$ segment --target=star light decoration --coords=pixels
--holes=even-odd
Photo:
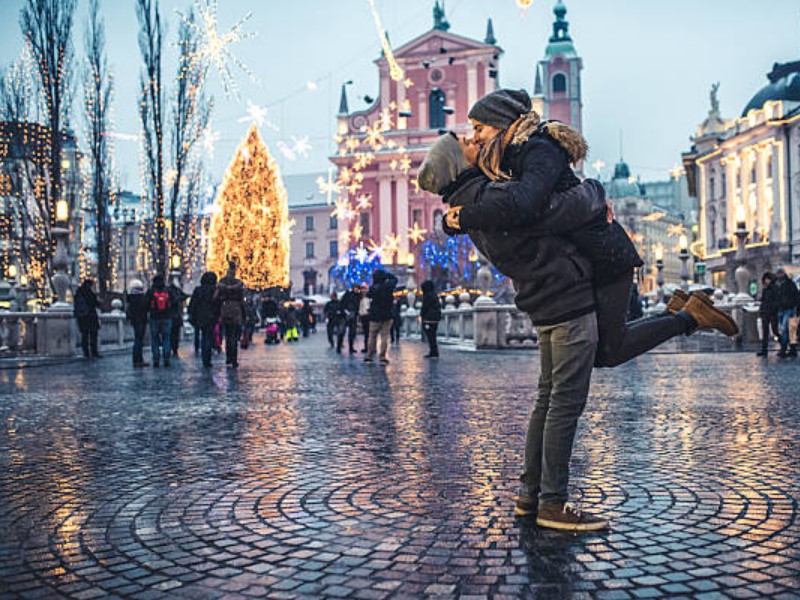
[[[238,98],[239,90],[232,72],[235,66],[244,73],[255,83],[256,78],[246,65],[239,60],[229,49],[232,45],[255,37],[255,33],[246,33],[242,30],[245,24],[253,14],[249,12],[234,25],[224,33],[220,33],[217,15],[217,0],[206,0],[202,2],[198,0],[195,5],[195,9],[200,18],[195,21],[187,18],[181,14],[182,20],[199,34],[201,43],[194,56],[195,60],[206,61],[216,68],[228,97]]]
[[[389,71],[391,79],[398,82],[404,80],[404,71],[397,62],[394,56],[385,31],[384,29],[374,0],[368,0],[373,18],[375,22],[376,28],[384,54],[389,65]],[[407,89],[411,84],[406,85],[407,79],[403,82]]]
[[[527,13],[531,6],[534,0],[515,0],[517,6],[520,10],[522,16],[524,17]]]
[[[255,123],[260,128],[265,126],[278,132],[279,128],[275,124],[267,119],[268,108],[263,106],[256,105],[252,101],[248,99],[247,104],[247,111],[245,115],[238,119],[238,122],[243,123]]]

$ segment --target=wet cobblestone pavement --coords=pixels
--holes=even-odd
[[[94,368],[84,363],[0,372],[0,462],[0,596],[28,598],[240,598],[416,598],[428,596],[474,598],[800,598],[800,435],[800,363],[763,362],[751,354],[649,355],[616,370],[597,371],[573,461],[573,498],[584,507],[612,518],[610,532],[576,535],[539,530],[530,520],[514,519],[512,508],[526,424],[536,386],[538,356],[533,353],[473,353],[445,347],[440,362],[425,362],[423,345],[410,341],[392,351],[386,368],[331,354],[319,333],[312,340],[288,347],[257,347],[245,352],[238,373],[218,365],[208,374],[188,355],[170,370],[130,370],[127,356],[105,357]]]

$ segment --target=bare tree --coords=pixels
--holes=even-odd
[[[49,175],[49,192],[46,207],[50,228],[55,224],[55,202],[62,197],[62,167],[61,160],[64,133],[68,124],[70,107],[72,45],[71,37],[76,0],[27,0],[20,13],[20,25],[27,44],[36,65],[40,90],[43,96],[45,124],[50,130]]]
[[[110,105],[113,86],[113,80],[109,70],[105,47],[105,37],[104,24],[99,16],[98,0],[90,0],[85,43],[88,64],[84,76],[84,112],[88,152],[91,165],[91,177],[90,192],[96,215],[97,275],[100,297],[104,299],[112,283],[111,226],[109,207],[113,200],[109,139]]]
[[[195,215],[197,207],[197,194],[201,165],[196,152],[197,144],[208,125],[213,103],[205,94],[204,85],[208,69],[207,64],[200,59],[198,29],[194,24],[195,18],[194,12],[190,11],[180,22],[178,36],[179,57],[174,100],[172,108],[172,127],[171,136],[172,168],[170,175],[169,215],[172,226],[170,243],[171,253],[179,256],[183,260],[193,241],[191,237],[196,233]]]
[[[140,115],[143,149],[143,165],[146,183],[145,192],[149,197],[155,237],[150,244],[150,250],[157,273],[165,273],[167,266],[167,252],[164,211],[165,205],[164,199],[163,110],[164,101],[162,83],[162,51],[163,35],[158,0],[137,0],[136,9],[140,28],[138,40],[143,62],[140,77],[140,90],[141,94],[139,111]]]

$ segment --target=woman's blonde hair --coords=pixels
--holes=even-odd
[[[512,179],[512,174],[504,172],[501,167],[506,147],[510,145],[519,145],[528,140],[540,127],[541,119],[538,113],[531,110],[529,113],[521,117],[508,128],[499,132],[497,136],[481,148],[478,157],[477,165],[486,176],[493,181],[508,181]],[[572,163],[577,163],[584,159],[588,152],[588,146],[582,135],[567,124],[556,122],[549,122],[545,124],[547,132],[569,155]]]

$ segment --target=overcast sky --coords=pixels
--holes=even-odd
[[[737,116],[755,92],[764,85],[773,63],[800,60],[800,4],[795,0],[565,0],[573,43],[583,59],[584,129],[591,148],[589,161],[604,160],[607,172],[620,157],[619,138],[623,132],[625,159],[643,180],[664,179],[689,145],[689,137],[708,112],[710,84],[721,81],[719,96],[723,117]],[[239,100],[225,97],[215,72],[210,83],[217,101],[212,128],[221,133],[210,168],[214,179],[219,179],[246,127],[247,102],[269,107],[268,116],[280,131],[262,131],[285,174],[326,170],[342,81],[349,80],[350,110],[365,108],[364,95],[377,96],[377,70],[372,62],[381,52],[367,0],[219,0],[220,29],[227,30],[249,11],[253,15],[243,28],[257,36],[231,48],[259,79],[252,83],[245,74],[234,70],[241,89]],[[498,42],[505,52],[500,62],[501,86],[532,89],[535,63],[542,58],[553,21],[554,0],[536,1],[524,17],[513,0],[447,0],[446,9],[453,33],[483,40],[487,18],[492,16]],[[138,127],[137,106],[139,54],[134,0],[99,0],[107,28],[109,58],[116,77],[115,128],[119,133],[136,134]],[[432,28],[432,0],[375,0],[395,48]],[[6,65],[17,57],[22,45],[18,15],[24,0],[0,0],[0,63]],[[185,11],[192,3],[188,0],[160,0],[170,48],[164,62],[164,73],[174,74],[178,11]],[[140,189],[136,141],[117,141],[117,160],[123,188]],[[308,137],[313,149],[307,158],[292,161],[282,156],[276,145],[279,139],[291,144],[292,138]],[[81,60],[88,0],[79,0],[75,37],[77,56]],[[74,126],[80,137],[83,124],[77,101],[73,115]],[[308,81],[317,83],[316,91],[307,90]]]

